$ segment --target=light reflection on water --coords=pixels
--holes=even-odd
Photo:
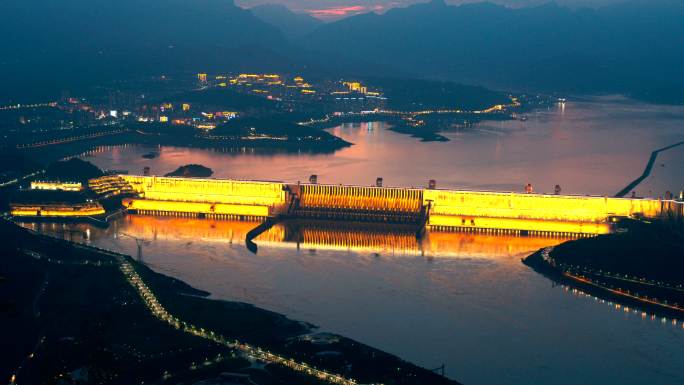
[[[564,193],[613,195],[642,173],[651,151],[684,140],[684,107],[668,107],[601,99],[593,102],[567,103],[563,115],[556,108],[531,114],[528,121],[483,122],[471,130],[446,132],[442,135],[451,138],[450,142],[421,143],[417,139],[387,130],[387,125],[379,122],[342,125],[329,131],[356,145],[330,154],[300,154],[224,153],[206,150],[171,147],[162,147],[158,158],[146,159],[141,156],[151,151],[149,147],[123,147],[95,154],[87,159],[104,168],[129,170],[133,173],[142,173],[143,167],[149,166],[154,174],[162,175],[190,162],[202,164],[213,169],[216,176],[243,179],[280,180],[289,182],[304,181],[312,174],[318,174],[320,183],[373,184],[376,177],[383,177],[386,185],[399,186],[426,186],[429,179],[436,179],[439,187],[464,188],[520,191],[527,182],[532,183],[539,192],[552,192],[555,185],[560,183]],[[667,190],[678,191],[684,187],[679,170],[673,165],[658,170],[664,174],[646,188],[637,188],[638,195],[645,195],[650,191],[657,196]]]
[[[105,230],[85,225],[29,225],[48,233],[85,242],[81,233],[90,228],[90,244],[134,255],[137,250],[134,239],[115,235],[123,233],[148,240],[143,249],[144,261],[156,270],[183,280],[194,286],[211,292],[214,298],[243,301],[319,325],[324,330],[339,333],[395,354],[425,367],[437,367],[444,361],[449,375],[464,382],[482,384],[520,383],[589,384],[670,384],[683,382],[680,366],[684,364],[684,330],[681,326],[617,309],[558,286],[524,266],[519,259],[542,247],[563,241],[559,239],[431,232],[419,243],[409,231],[391,231],[380,226],[343,225],[338,228],[326,223],[314,222],[278,225],[258,238],[259,252],[256,256],[245,248],[244,237],[255,223],[164,217],[126,216]],[[364,229],[371,235],[361,242],[358,236]]]
[[[257,239],[259,254],[248,253],[243,240],[252,223],[128,216],[106,231],[91,228],[91,244],[136,255],[135,241],[114,234],[126,233],[147,239],[143,258],[156,270],[181,279],[220,298],[248,302],[322,327],[396,354],[429,369],[445,363],[448,375],[469,384],[684,384],[684,327],[614,308],[556,285],[520,263],[520,257],[561,240],[431,232],[421,243],[407,230],[299,224],[279,225]],[[292,154],[221,153],[207,150],[163,147],[155,160],[140,157],[151,149],[142,147],[119,147],[87,157],[100,167],[140,173],[145,165],[160,175],[188,163],[200,163],[212,168],[218,177],[296,181],[317,173],[323,183],[371,184],[381,175],[387,185],[421,186],[434,177],[440,187],[520,190],[527,181],[534,184],[538,191],[551,191],[556,182],[568,193],[612,195],[640,175],[651,151],[684,139],[684,108],[646,105],[623,100],[600,99],[591,102],[567,103],[564,111],[556,109],[530,114],[528,122],[485,122],[470,130],[443,133],[452,140],[444,143],[421,143],[413,138],[388,131],[383,123],[344,125],[330,131],[356,145],[328,155]],[[684,181],[675,165],[680,152],[667,154],[654,176],[636,190],[641,195],[680,190]],[[63,231],[59,225],[40,225],[44,231]]]

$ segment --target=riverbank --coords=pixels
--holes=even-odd
[[[247,373],[258,384],[321,383],[316,379],[271,363],[265,365],[264,370],[256,370],[234,349],[189,334],[187,330],[197,330],[255,346],[364,383],[421,384],[457,384],[452,381],[393,356],[340,336],[309,336],[314,327],[243,303],[209,300],[208,293],[194,289],[182,282],[157,273],[127,257],[123,257],[167,311],[183,321],[183,325],[193,325],[191,329],[176,329],[154,317],[146,303],[147,297],[138,295],[127,284],[115,258],[109,253],[33,233],[2,220],[3,254],[9,263],[2,264],[3,285],[10,288],[10,298],[3,298],[3,303],[15,299],[7,308],[14,309],[13,332],[4,338],[20,347],[1,369],[10,375],[22,367],[19,376],[36,377],[34,382],[43,382],[50,378],[88,374],[109,383],[128,383],[132,380],[162,383],[174,383],[212,377],[223,371]],[[32,310],[35,306],[28,299],[37,303],[39,316]],[[24,358],[32,354],[30,363],[24,362]],[[36,349],[35,341],[42,341]]]
[[[70,142],[52,144],[40,147],[17,150],[17,152],[30,158],[51,161],[73,156],[90,150],[99,146],[113,146],[131,144],[153,146],[173,146],[219,150],[234,149],[271,152],[300,153],[330,153],[352,145],[352,144],[321,130],[318,137],[299,138],[295,137],[284,140],[279,138],[257,137],[251,139],[247,138],[214,137],[209,135],[171,134],[127,130],[117,134],[104,137],[91,138]]]
[[[623,231],[617,233],[566,242],[555,247],[542,249],[524,259],[524,263],[552,279],[581,289],[597,296],[666,316],[684,318],[684,278],[681,273],[684,268],[684,234],[659,223],[650,223],[628,220],[623,223]]]
[[[480,114],[469,112],[407,112],[390,111],[365,114],[358,114],[332,117],[328,117],[312,123],[306,123],[310,126],[320,129],[329,129],[344,124],[377,121],[389,124],[388,130],[418,139],[422,142],[447,142],[451,140],[443,135],[444,132],[467,130],[484,121],[509,121],[516,120],[516,115],[502,112]],[[535,110],[530,108],[522,110],[518,114]]]

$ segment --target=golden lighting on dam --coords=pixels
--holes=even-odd
[[[185,214],[193,216],[205,216],[218,219],[257,218],[264,218],[279,213],[285,205],[285,193],[283,184],[270,182],[256,182],[224,180],[134,176],[126,175],[120,176],[132,186],[133,190],[139,194],[140,198],[128,198],[123,201],[124,206],[139,213],[157,215]]]
[[[82,183],[78,182],[63,182],[41,181],[32,181],[30,184],[30,188],[36,190],[40,190],[77,191],[82,191],[83,187]]]
[[[93,217],[105,214],[104,208],[99,203],[87,203],[89,204],[75,205],[62,205],[58,204],[44,205],[33,205],[13,204],[11,205],[10,214],[17,217],[43,217],[47,218],[54,217],[72,218],[83,217]]]
[[[424,226],[432,230],[481,232],[494,234],[577,235],[605,234],[611,231],[611,219],[617,217],[634,217],[657,218],[670,210],[665,201],[650,199],[634,199],[581,196],[402,188],[306,184],[288,184],[277,182],[269,182],[120,175],[139,196],[125,199],[124,204],[130,211],[153,215],[173,215],[203,217],[218,219],[245,219],[250,220],[280,217],[330,219],[345,221],[386,222]]]
[[[124,207],[141,214],[150,215],[158,215],[163,216],[168,215],[191,216],[196,217],[203,216],[217,219],[264,218],[270,215],[269,207],[265,206],[245,205],[214,203],[186,202],[167,201],[125,198],[123,202]]]
[[[121,175],[121,177],[132,186],[134,190],[140,194],[142,198],[151,200],[166,201],[213,203],[219,203],[241,205],[254,205],[276,207],[285,203],[285,197],[284,184],[273,182],[242,181],[217,179],[174,178],[166,177]]]
[[[417,213],[421,210],[422,198],[422,191],[418,189],[351,186],[317,185],[302,185],[300,189],[301,193],[301,206],[307,208],[326,208],[371,211],[381,211],[396,212]]]
[[[647,217],[657,217],[661,209],[661,202],[657,200],[613,198],[604,197],[532,194],[465,191],[435,190],[424,190],[424,201],[432,203],[431,214],[435,215],[522,219],[526,219],[593,223],[606,221],[613,216],[631,217],[637,214]]]
[[[504,234],[523,234],[546,235],[557,234],[566,236],[579,235],[589,235],[606,234],[611,231],[611,224],[604,222],[576,222],[549,220],[504,218],[495,218],[471,216],[458,216],[430,215],[429,228],[433,229],[481,232],[495,234],[499,233]]]

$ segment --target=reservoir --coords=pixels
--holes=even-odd
[[[176,147],[153,148],[141,146],[102,148],[83,157],[104,169],[128,170],[132,174],[142,174],[145,166],[149,166],[152,174],[163,175],[188,162],[201,164],[214,170],[214,177],[292,182],[307,181],[310,174],[317,174],[319,183],[369,185],[374,184],[376,177],[383,177],[385,186],[426,187],[429,179],[436,179],[437,187],[503,191],[523,191],[524,184],[531,183],[538,192],[553,192],[554,185],[559,184],[565,194],[613,195],[642,173],[652,151],[684,140],[684,108],[643,104],[619,98],[603,98],[590,101],[570,103],[529,114],[527,121],[509,121],[483,122],[472,128],[443,132],[450,142],[421,142],[417,139],[388,130],[386,124],[379,122],[340,125],[328,131],[354,144],[332,154],[265,153],[247,148],[224,152]],[[638,196],[655,196],[669,190],[678,191],[684,188],[684,170],[675,163],[684,153],[684,145],[661,153],[652,175],[636,192]],[[160,155],[153,159],[147,159],[142,156],[154,151]]]
[[[655,318],[553,283],[522,264],[519,260],[540,248],[564,241],[556,238],[495,236],[482,234],[428,232],[422,242],[400,227],[314,222],[280,223],[256,239],[260,251],[255,256],[246,249],[243,238],[255,223],[131,215],[121,218],[105,230],[86,225],[26,224],[41,231],[137,256],[136,238],[143,239],[142,258],[151,268],[212,293],[212,298],[246,302],[319,326],[320,330],[342,334],[430,369],[445,365],[447,375],[466,384],[588,384],[684,384],[684,320]],[[651,151],[684,140],[684,108],[648,105],[619,98],[603,98],[570,103],[530,114],[527,121],[484,122],[468,129],[443,132],[450,142],[424,142],[392,131],[382,121],[342,125],[329,131],[356,145],[328,154],[281,153],[267,154],[243,148],[225,152],[190,148],[126,146],[96,149],[83,157],[104,169],[121,169],[140,174],[145,166],[157,175],[165,174],[184,164],[197,163],[214,169],[216,177],[297,182],[317,173],[319,183],[372,185],[379,176],[390,186],[426,186],[429,179],[437,180],[438,187],[518,191],[531,182],[537,191],[551,192],[556,184],[562,185],[563,193],[612,195],[641,174]],[[638,196],[658,196],[684,188],[684,173],[680,165],[684,151],[681,145],[661,154],[651,175],[635,189]],[[160,155],[152,160],[141,156],[154,151]]]

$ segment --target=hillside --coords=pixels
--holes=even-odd
[[[284,36],[274,27],[261,21],[250,12],[237,7],[229,0],[122,0],[118,1],[98,0],[5,0],[0,3],[0,35],[13,37],[0,42],[0,83],[4,83],[1,91],[16,95],[29,88],[33,95],[42,89],[51,90],[113,79],[122,79],[184,71],[197,72],[220,68],[258,68],[269,69],[289,64],[277,51],[286,43]]]
[[[587,93],[606,92],[620,92],[651,99],[681,97],[677,91],[684,82],[684,19],[684,2],[671,0],[630,1],[594,9],[569,9],[552,3],[536,7],[512,8],[486,3],[449,6],[441,0],[393,9],[382,15],[372,13],[361,15],[324,25],[308,36],[304,43],[309,49],[333,56],[339,55],[358,62],[367,62],[371,57],[375,66],[385,66],[415,77],[444,79],[499,88]]]
[[[505,104],[510,103],[510,99],[505,94],[481,87],[464,85],[451,82],[390,78],[370,78],[368,83],[382,90],[384,94],[388,99],[388,105],[391,109],[405,111],[415,111],[425,109],[447,109],[482,110],[497,104]]]
[[[307,14],[301,14],[293,12],[283,5],[279,4],[264,4],[253,7],[249,9],[256,17],[269,24],[277,28],[287,37],[293,41],[304,36],[309,33],[313,32],[316,28],[324,23],[320,20],[315,18]]]

